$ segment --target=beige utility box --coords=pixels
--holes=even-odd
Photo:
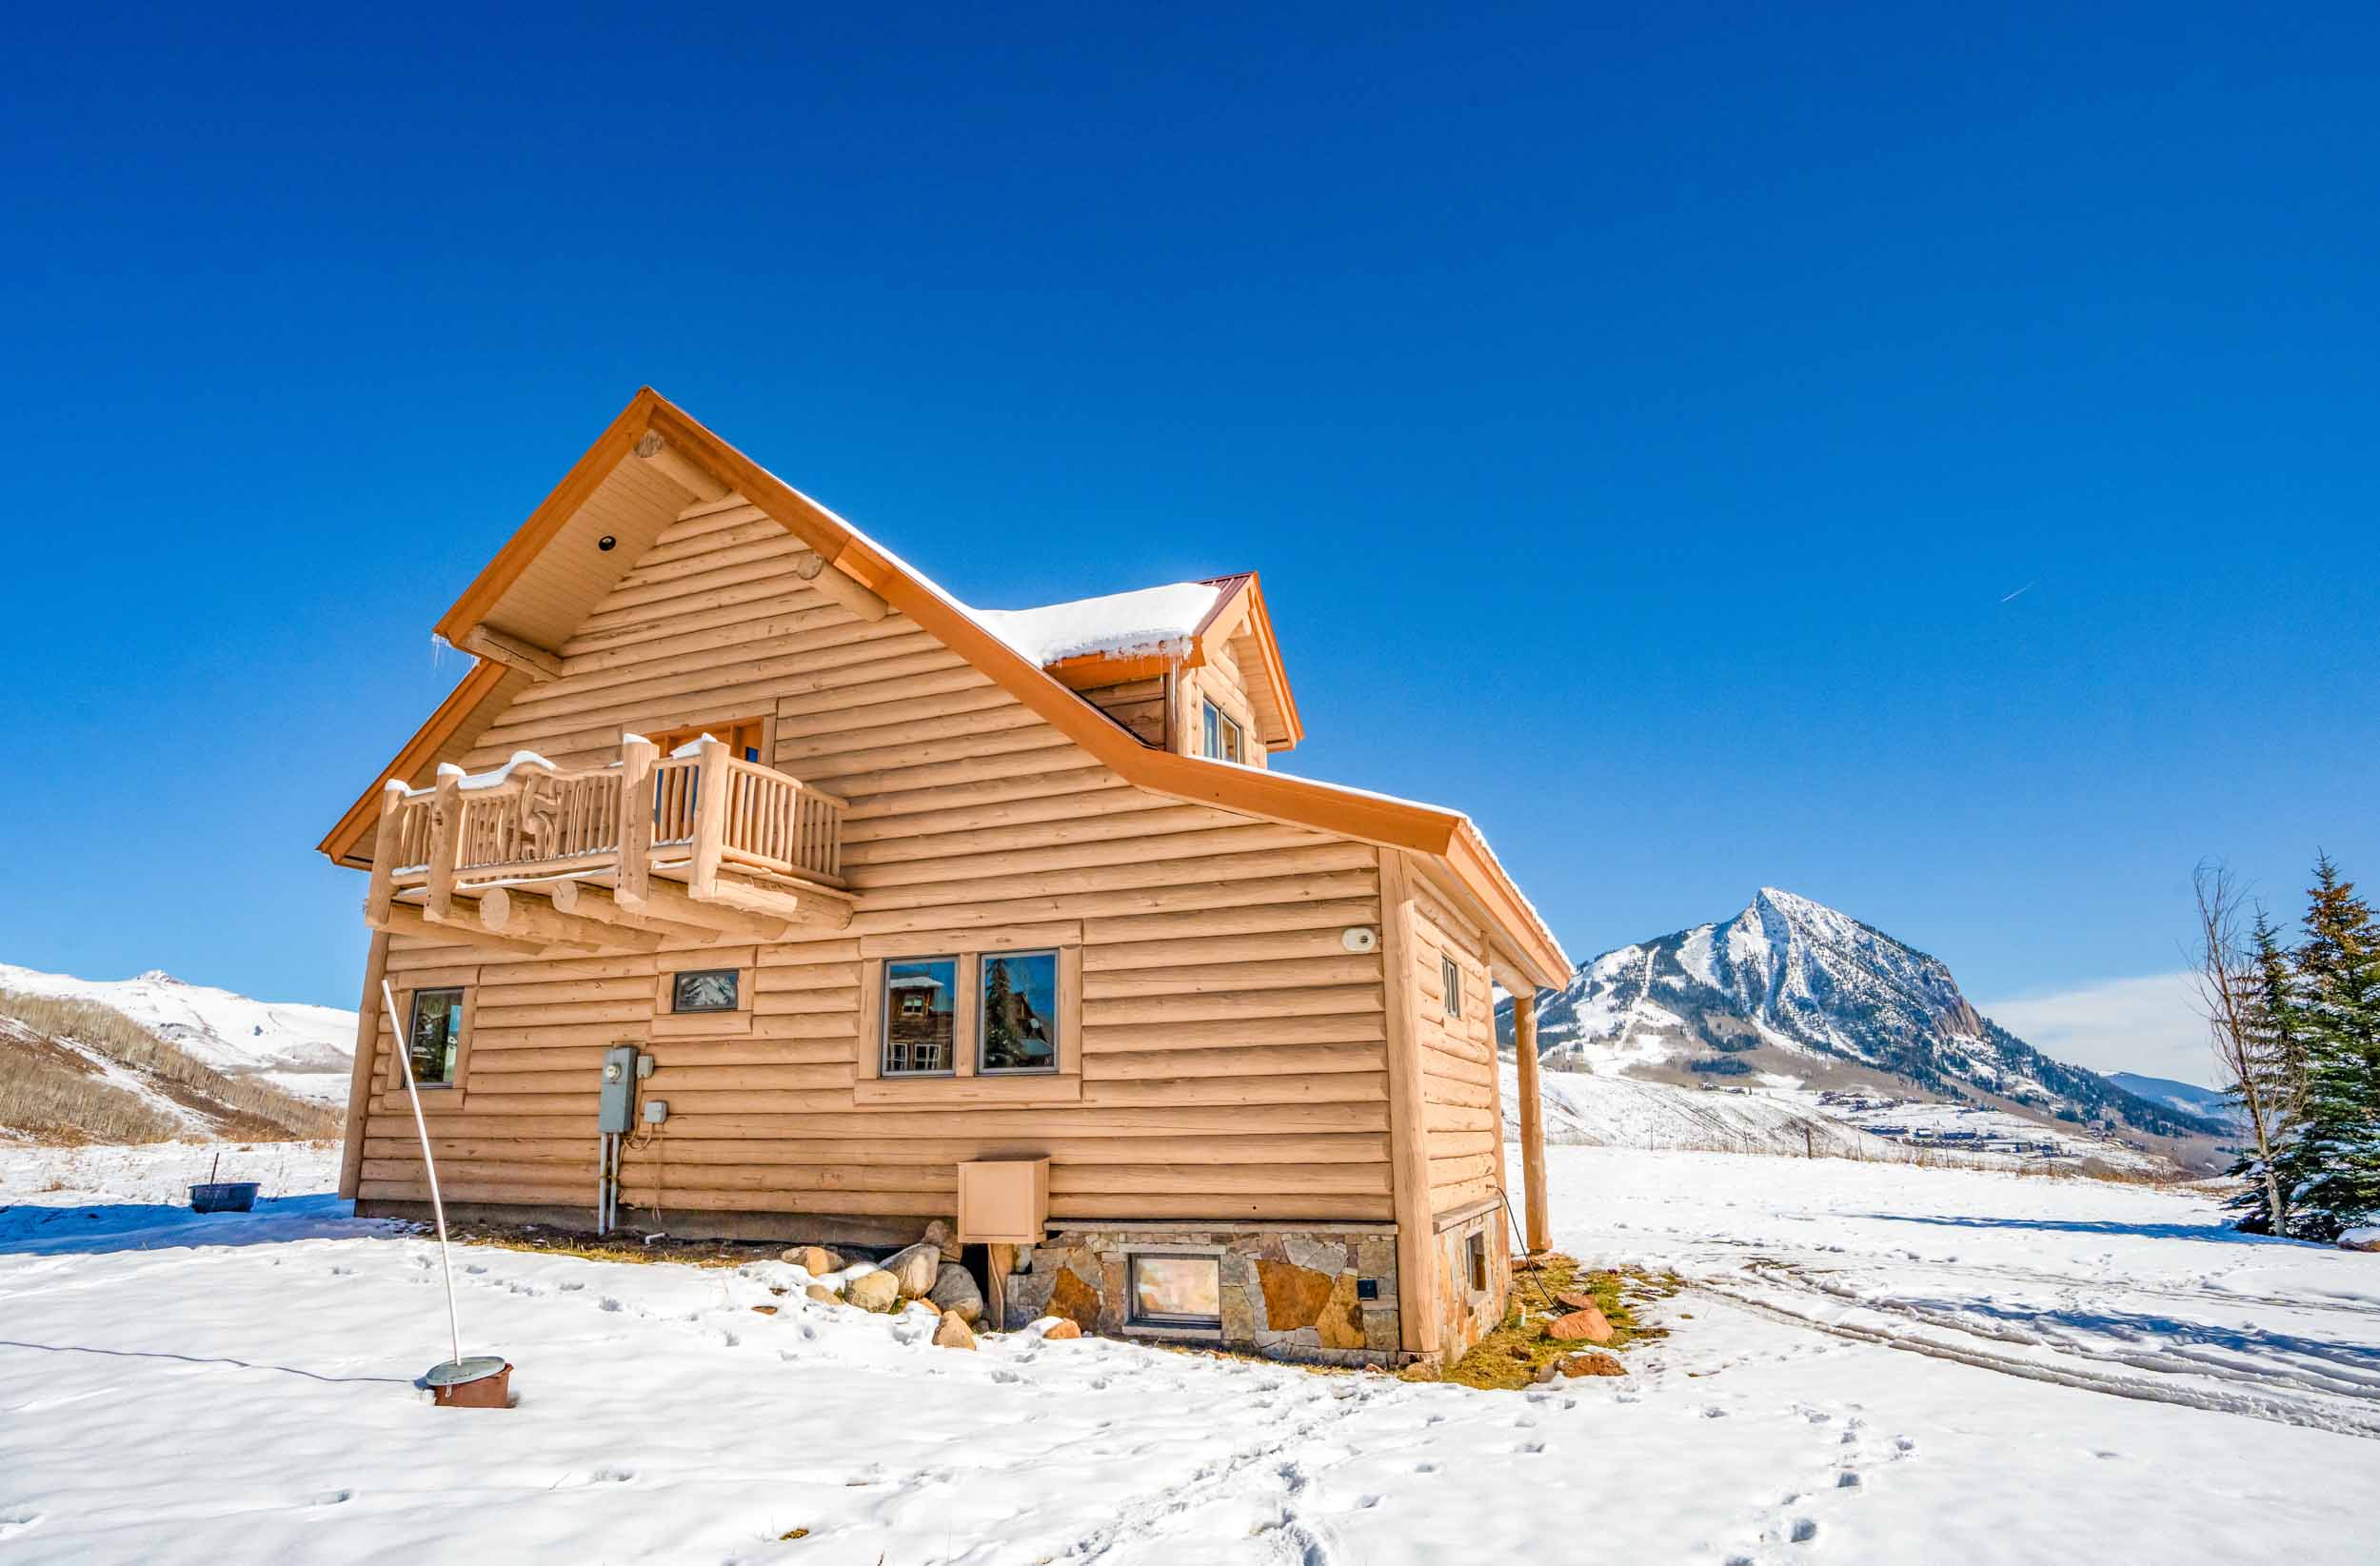
[[[1041,1243],[1048,1215],[1048,1159],[962,1162],[958,1165],[959,1238],[963,1242],[1001,1243],[1030,1245]]]

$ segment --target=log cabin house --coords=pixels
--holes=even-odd
[[[632,1211],[672,1233],[893,1246],[953,1219],[1003,1324],[1063,1313],[1092,1331],[1200,1341],[1314,1361],[1393,1364],[1459,1354],[1504,1312],[1512,1259],[1491,986],[1514,993],[1529,1044],[1536,990],[1566,980],[1566,956],[1463,814],[1271,771],[1302,725],[1253,573],[1025,611],[976,611],[648,389],[638,394],[436,625],[475,665],[319,845],[335,863],[367,871],[370,942],[340,1187],[366,1215],[426,1216],[427,1193],[395,1052],[409,1051],[450,1211],[583,1227]],[[1529,1246],[1547,1243],[1535,1048],[1520,1049]]]

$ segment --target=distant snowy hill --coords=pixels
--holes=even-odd
[[[1998,1102],[2046,1120],[2073,1124],[2105,1118],[2154,1137],[2204,1137],[2225,1129],[2197,1110],[2132,1093],[2094,1073],[2052,1060],[1974,1011],[1943,963],[1845,914],[1788,892],[1764,887],[1738,916],[1610,951],[1588,962],[1539,1008],[1539,1051],[1602,1075],[1696,1080],[1883,1087],[1925,1098]],[[1498,1011],[1499,1036],[1510,1043],[1509,1001]]]
[[[2184,1081],[2126,1072],[2110,1073],[2106,1079],[2127,1092],[2187,1114],[2231,1124],[2240,1113],[2229,1097],[2215,1090]]]
[[[95,1002],[119,1011],[208,1065],[230,1077],[260,1076],[285,1091],[345,1108],[357,1020],[355,1012],[303,1003],[260,1001],[223,989],[190,984],[156,969],[122,981],[92,981],[0,963],[0,990]]]

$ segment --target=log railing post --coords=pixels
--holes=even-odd
[[[427,870],[426,915],[435,922],[450,919],[464,805],[459,773],[446,772],[438,777],[432,806]]]
[[[621,751],[623,767],[617,837],[619,862],[614,900],[632,911],[644,905],[649,897],[650,848],[655,812],[655,765],[659,748],[649,741],[635,735],[625,737]]]
[[[1517,1069],[1518,1113],[1524,1178],[1526,1245],[1531,1254],[1546,1251],[1551,1246],[1537,1027],[1537,997],[1533,989],[1514,993],[1515,1051]]]
[[[700,743],[693,825],[693,850],[688,881],[690,895],[706,900],[716,892],[718,873],[724,842],[730,770],[728,747],[723,743],[706,736]]]

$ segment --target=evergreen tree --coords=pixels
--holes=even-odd
[[[2242,1214],[2236,1226],[2251,1233],[2286,1234],[2291,1232],[2289,1196],[2296,1139],[2302,1129],[2306,1056],[2303,1008],[2296,988],[2293,955],[2284,947],[2270,919],[2259,909],[2251,936],[2250,969],[2227,969],[2227,983],[2235,987],[2235,1013],[2240,1035],[2234,1049],[2224,1052],[2233,1079],[2222,1084],[2243,1114],[2255,1120],[2250,1130],[2265,1151],[2251,1145],[2229,1172],[2248,1184],[2228,1205]]]
[[[2380,922],[2326,855],[2319,858],[2305,922],[2306,937],[2294,955],[2294,996],[2305,1049],[2303,1127],[2284,1163],[2291,1180],[2292,1230],[2308,1239],[2328,1239],[2380,1214]]]

